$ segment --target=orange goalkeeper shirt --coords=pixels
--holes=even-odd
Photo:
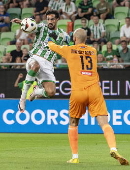
[[[56,45],[56,44],[52,42],[48,42],[49,48],[53,51],[57,53],[66,59],[69,69],[69,71],[71,79],[71,86],[72,90],[82,90],[98,82],[99,82],[99,77],[97,71],[97,54],[96,49],[90,46],[83,44],[74,45],[70,46],[65,46],[67,45],[62,46]]]

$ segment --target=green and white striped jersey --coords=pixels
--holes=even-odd
[[[63,45],[64,42],[67,42],[69,45],[70,38],[68,34],[61,29],[57,28],[57,30],[51,30],[49,29],[47,25],[42,22],[43,23],[38,24],[37,27],[36,32],[35,30],[36,36],[35,41],[33,47],[34,48],[30,51],[29,52],[30,56],[34,55],[38,55],[44,58],[53,63],[57,58],[58,56],[59,55],[49,49],[48,44],[48,42],[49,34],[53,32],[54,31],[57,35],[56,44],[61,45]]]

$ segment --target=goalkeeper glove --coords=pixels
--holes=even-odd
[[[53,32],[49,34],[49,37],[53,40],[51,41],[55,42],[58,36],[57,36],[55,32]]]

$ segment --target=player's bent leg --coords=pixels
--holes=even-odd
[[[36,98],[40,97],[38,96],[42,97],[40,96],[47,98],[49,98],[55,95],[56,88],[55,87],[55,83],[51,82],[44,82],[43,85],[45,87],[40,88],[37,86],[35,86],[33,92],[30,96],[29,100],[32,101]]]
[[[55,95],[56,89],[55,83],[51,81],[47,81],[49,82],[43,82],[43,87],[45,88],[46,94],[48,97],[53,97]]]
[[[72,153],[72,160],[71,158],[68,162],[67,160],[67,163],[79,163],[78,154],[78,128],[79,118],[74,118],[70,117],[70,124],[68,130],[68,136],[71,149]]]
[[[27,63],[26,65],[27,73],[24,84],[20,100],[18,106],[18,107],[20,111],[20,112],[24,112],[26,103],[26,99],[27,93],[30,87],[33,83],[35,79],[35,77],[40,67],[40,66],[37,61],[30,59]]]
[[[115,137],[114,132],[111,126],[109,125],[107,116],[97,116],[97,120],[102,129],[104,133],[104,137],[105,137],[107,142],[110,149],[110,153],[111,157],[115,158],[116,159],[120,162],[121,165],[128,165],[129,163],[125,158],[120,155],[117,151],[116,145],[116,141]]]

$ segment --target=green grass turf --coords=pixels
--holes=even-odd
[[[0,134],[0,170],[126,170],[130,169],[130,166],[121,166],[118,161],[114,159],[109,156],[109,149],[104,138],[102,134],[79,134],[79,148],[80,164],[68,164],[65,162],[71,158],[71,153],[68,141],[67,134],[13,134],[9,134]],[[130,161],[130,135],[116,135],[118,145],[118,151],[125,157]]]

